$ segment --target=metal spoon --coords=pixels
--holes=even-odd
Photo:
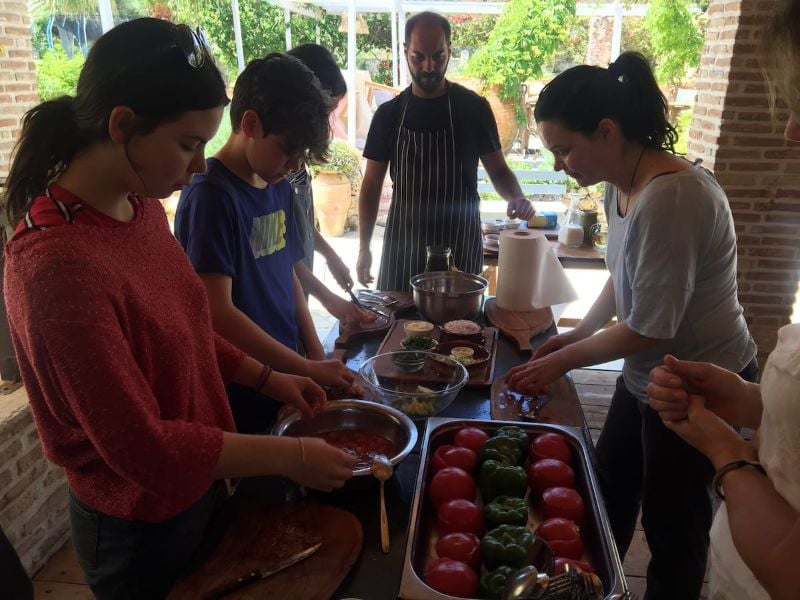
[[[547,589],[549,582],[549,577],[544,573],[540,573],[532,564],[522,568],[509,578],[504,589],[502,599],[505,600],[537,600],[541,598]]]
[[[385,504],[384,487],[384,482],[392,477],[393,468],[387,457],[383,455],[376,455],[371,466],[371,472],[380,481],[380,516],[381,538],[381,548],[384,553],[389,553],[389,540],[388,523]]]

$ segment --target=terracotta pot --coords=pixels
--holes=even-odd
[[[312,185],[315,211],[318,219],[321,233],[326,237],[337,237],[343,234],[347,217],[347,213],[351,200],[351,186],[349,181],[345,176],[338,173],[322,171],[316,174],[312,180]]]
[[[454,78],[453,81],[485,97],[489,103],[496,120],[499,134],[501,147],[504,153],[508,152],[516,139],[520,128],[517,118],[515,105],[517,101],[509,100],[501,101],[498,94],[499,90],[498,86],[485,87],[479,79],[471,78]]]

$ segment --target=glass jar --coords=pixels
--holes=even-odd
[[[426,246],[426,261],[425,272],[444,271],[453,270],[454,266],[451,248],[440,246]]]

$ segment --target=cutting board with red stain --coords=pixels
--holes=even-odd
[[[543,398],[521,394],[509,389],[505,376],[496,379],[492,384],[490,406],[492,420],[515,421],[529,420],[524,415],[530,413],[537,400],[547,400],[535,420],[539,422],[582,427],[585,422],[584,416],[580,401],[572,381],[565,376],[560,377],[549,386],[547,390],[549,398]]]
[[[231,582],[257,569],[268,569],[285,559],[317,542],[322,542],[322,546],[311,556],[265,579],[251,584],[234,593],[225,596],[225,600],[327,600],[332,597],[359,556],[363,541],[363,532],[360,522],[353,514],[335,507],[313,502],[291,502],[277,505],[263,503],[251,504],[236,514],[214,552],[197,570],[179,582],[169,595],[170,600],[201,600],[211,591]]]

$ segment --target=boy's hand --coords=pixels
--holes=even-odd
[[[338,389],[351,389],[355,380],[355,375],[342,361],[335,359],[328,359],[317,361],[309,361],[306,372],[307,376],[319,384],[328,386]]]
[[[326,394],[322,388],[309,378],[273,371],[268,380],[264,390],[269,396],[285,404],[293,406],[299,410],[304,417],[311,417],[325,409],[327,401]]]

